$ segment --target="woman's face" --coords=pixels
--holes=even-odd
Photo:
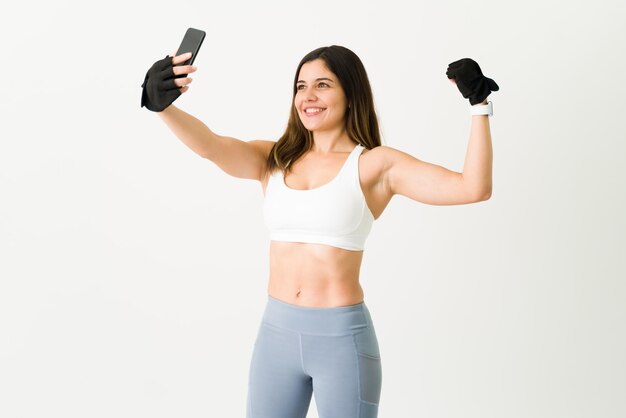
[[[344,119],[348,104],[347,99],[336,75],[329,70],[321,58],[302,64],[296,86],[296,95],[294,101],[294,105],[303,124],[310,131],[325,131],[335,129],[344,125]]]

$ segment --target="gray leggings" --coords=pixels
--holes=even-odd
[[[254,346],[249,374],[246,418],[306,418],[313,391],[319,418],[377,418],[382,380],[381,359],[375,330],[369,311],[364,302],[355,305],[327,308],[298,307],[269,296]]]

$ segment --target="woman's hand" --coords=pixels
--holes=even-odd
[[[446,73],[451,82],[455,83],[462,94],[464,98],[469,98],[471,105],[486,103],[486,99],[492,91],[498,91],[499,87],[494,80],[484,76],[478,64],[473,60],[469,58],[464,58],[450,64]]]
[[[486,98],[479,104],[483,105],[488,103],[488,101]],[[454,78],[449,79],[450,82],[456,85],[456,82]]]
[[[182,93],[186,92],[189,88],[188,84],[192,83],[192,78],[185,76],[194,72],[198,69],[191,65],[180,66],[180,64],[191,58],[191,53],[186,53],[176,56],[168,55],[163,59],[155,62],[146,74],[144,81],[141,87],[143,88],[142,94],[141,105],[147,107],[150,111],[161,112],[177,99]]]
[[[180,92],[183,93],[189,90],[188,84],[189,84],[194,80],[189,77],[182,77],[182,75],[187,75],[196,71],[197,67],[190,65],[180,66],[179,64],[191,58],[192,52],[187,52],[189,53],[182,54],[178,56],[174,56],[174,53],[169,55],[173,57],[172,62],[174,66],[173,69],[174,73],[177,77],[177,86],[181,87]]]

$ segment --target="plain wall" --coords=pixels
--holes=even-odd
[[[445,75],[448,63],[470,56],[501,88],[489,96],[495,107],[490,122],[494,151],[492,199],[472,205],[430,206],[395,195],[367,239],[360,278],[379,339],[384,370],[379,417],[616,418],[626,416],[626,221],[626,154],[623,2],[489,1],[402,2],[398,1],[214,2],[188,0],[99,3],[71,1],[11,3],[1,15],[0,172],[0,417],[244,417],[250,357],[267,296],[269,240],[263,221],[261,183],[229,176],[182,144],[153,112],[140,108],[141,84],[150,64],[176,50],[187,26],[207,30],[191,89],[175,102],[219,133],[245,140],[278,138],[286,127],[295,67],[306,53],[322,45],[343,44],[361,56],[370,78],[385,144],[426,161],[462,172],[470,131],[469,103]],[[314,399],[308,417],[317,417]]]

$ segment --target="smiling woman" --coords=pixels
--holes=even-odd
[[[277,141],[244,141],[215,134],[203,123],[172,105],[158,114],[184,143],[232,176],[260,181],[264,194],[264,219],[270,232],[270,263],[267,303],[255,343],[248,377],[247,418],[290,418],[306,416],[314,389],[319,417],[377,418],[382,382],[382,363],[373,321],[365,302],[359,278],[365,243],[374,222],[381,214],[395,193],[421,202],[433,204],[462,204],[488,199],[491,189],[491,147],[488,118],[475,110],[464,172],[457,173],[381,144],[378,122],[368,77],[360,58],[349,49],[337,45],[315,49],[300,60],[293,82],[293,95],[287,129]],[[190,67],[176,67],[185,57],[172,57],[173,67],[166,63],[173,76],[196,71]],[[478,103],[484,99],[483,93],[476,95],[467,82],[459,79],[459,85]],[[177,78],[170,82],[185,92],[190,82],[188,78]]]
[[[288,174],[294,169],[290,162],[295,162],[321,141],[313,141],[313,131],[319,137],[322,132],[330,133],[329,129],[340,129],[332,134],[336,139],[343,130],[348,139],[362,145],[369,150],[381,145],[378,121],[373,102],[373,96],[368,76],[360,58],[352,51],[344,47],[334,45],[329,47],[322,47],[310,52],[302,58],[296,70],[293,87],[293,103],[286,131],[280,139],[275,143],[267,156],[266,166],[267,174],[271,174],[278,168]]]
[[[300,79],[297,83],[294,105],[305,128],[310,131],[323,131],[339,125],[343,120],[348,107],[345,94],[340,84],[330,77],[334,77],[322,59],[317,59],[303,65],[300,71]],[[318,77],[321,73],[324,77]]]

